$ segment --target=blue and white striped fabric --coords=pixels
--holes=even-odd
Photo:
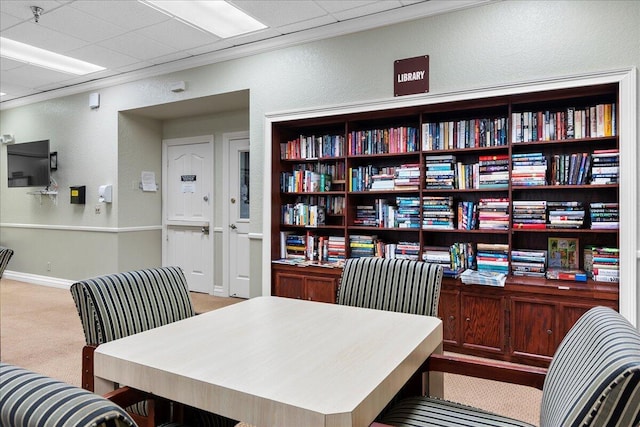
[[[81,281],[73,284],[71,290],[84,330],[87,345],[97,345],[190,317],[195,314],[184,275],[179,267],[162,267],[114,274]]]
[[[604,427],[640,427],[640,333],[618,313],[609,308],[595,307],[583,315],[564,338],[553,358],[544,382],[540,423],[540,427],[577,427],[581,426]],[[426,397],[413,397],[401,401],[382,416],[379,422],[398,427],[465,427],[478,426],[493,427],[528,426],[528,424],[459,404]]]
[[[0,278],[1,278],[7,266],[9,261],[15,252],[12,249],[0,246]]]
[[[640,426],[640,333],[625,319],[611,308],[595,307],[584,314],[567,334],[552,359],[544,385],[541,412],[541,427],[570,426]]]
[[[338,304],[383,310],[433,316],[437,316],[438,306],[443,270],[440,265],[403,259],[389,259],[370,257],[351,258],[346,261],[341,278],[338,293]]]
[[[0,425],[10,427],[135,427],[135,423],[124,410],[104,397],[74,386],[29,371],[25,369],[6,364],[0,362]]]

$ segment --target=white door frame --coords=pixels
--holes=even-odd
[[[180,138],[163,139],[162,144],[162,214],[162,265],[167,267],[167,216],[166,218],[168,195],[168,178],[166,172],[168,165],[168,146],[199,144],[205,141],[209,145],[211,162],[211,181],[210,207],[209,218],[211,252],[212,256],[211,262],[212,268],[212,279],[211,288],[209,294],[214,295],[219,295],[220,291],[215,285],[215,240],[213,234],[213,229],[215,206],[214,184],[215,182],[215,160],[214,139],[213,135],[205,135],[201,136]]]
[[[228,160],[230,152],[230,145],[232,140],[241,139],[249,139],[250,131],[240,131],[238,132],[229,132],[223,134],[223,174],[224,180],[222,201],[223,199],[222,220],[222,235],[223,239],[222,246],[222,266],[223,286],[228,297],[230,289],[230,253],[229,249],[230,243],[229,212],[228,206],[230,190],[230,166]]]

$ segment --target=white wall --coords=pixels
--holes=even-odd
[[[250,91],[249,123],[251,135],[252,195],[252,233],[258,237],[262,232],[262,199],[264,115],[272,112],[393,97],[393,60],[427,54],[430,58],[430,90],[433,94],[599,71],[640,66],[640,1],[502,1],[452,13],[275,51],[112,87],[101,90],[101,107],[97,112],[86,109],[87,93],[37,103],[0,112],[0,133],[15,133],[18,142],[49,138],[59,153],[59,169],[56,177],[62,187],[86,183],[89,197],[99,183],[118,182],[123,173],[119,150],[123,149],[118,118],[119,111],[245,89]],[[6,148],[0,149],[0,241],[18,248],[9,269],[68,278],[81,277],[89,272],[76,270],[77,262],[91,265],[98,254],[79,245],[70,249],[67,255],[77,261],[73,264],[62,261],[63,271],[44,272],[42,256],[33,257],[32,233],[13,225],[20,224],[58,225],[114,228],[131,223],[128,218],[134,214],[115,203],[110,213],[96,216],[91,209],[76,210],[61,197],[58,206],[45,202],[40,206],[19,190],[6,188]],[[261,277],[261,249],[259,239],[254,240],[250,256],[252,281]],[[169,91],[168,84],[177,80],[186,80],[188,90],[177,95]],[[59,235],[43,229],[37,235],[52,246]],[[137,226],[158,226],[155,218]],[[134,167],[145,162],[138,158]],[[118,194],[125,198],[121,187]],[[115,253],[104,256],[117,258]]]

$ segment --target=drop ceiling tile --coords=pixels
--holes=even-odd
[[[21,22],[21,19],[18,18],[14,16],[4,12],[4,9],[0,15],[0,31],[3,31]]]
[[[174,53],[175,49],[171,47],[153,40],[143,35],[136,32],[132,32],[100,42],[99,41],[98,45],[141,60],[146,60]]]
[[[78,0],[69,4],[69,7],[75,8],[130,31],[159,23],[171,19],[168,15],[165,14],[134,0],[111,0],[107,1],[85,0]]]
[[[402,4],[398,1],[392,1],[380,1],[354,8],[341,11],[337,11],[333,14],[338,20],[342,21],[375,14],[388,10],[396,9],[402,7]]]
[[[139,59],[108,49],[102,46],[93,44],[93,45],[86,46],[67,53],[72,57],[110,69],[111,68],[118,68],[139,62]]]
[[[336,23],[338,21],[331,15],[328,14],[323,16],[312,19],[305,21],[298,22],[287,25],[280,26],[278,29],[282,34],[287,34],[313,29],[319,27]]]
[[[278,0],[274,1],[246,0],[232,0],[230,2],[261,22],[268,26],[276,29],[281,26],[292,24],[297,22],[310,20],[327,14],[327,12],[316,4],[316,2],[307,0],[299,1]]]
[[[17,25],[7,30],[2,32],[2,37],[4,37],[44,49],[50,50],[54,52],[63,54],[71,50],[87,45],[87,42],[64,34],[39,25],[32,22],[26,22]]]
[[[97,18],[92,15],[70,7],[65,7],[52,11],[41,18],[38,25],[48,28],[52,30],[84,41],[93,43],[110,38],[115,37],[127,31],[123,28],[112,24],[104,20]]]
[[[352,9],[364,7],[372,4],[378,2],[374,0],[344,0],[340,1],[330,0],[317,0],[316,3],[325,10],[330,13],[334,13]],[[392,2],[391,0],[386,1]]]
[[[150,26],[148,26],[137,31],[138,34],[142,34],[149,38],[176,49],[189,49],[208,44],[214,43],[221,39],[214,35],[185,24],[177,20],[173,19]]]
[[[177,51],[168,55],[164,55],[148,59],[148,61],[154,64],[161,64],[168,63],[182,59],[190,57],[191,55],[183,51]]]
[[[8,79],[13,84],[19,85],[28,88],[34,89],[42,85],[45,85],[54,82],[60,83],[70,79],[72,75],[26,64],[22,66],[10,70],[4,71],[2,80]]]
[[[3,71],[12,69],[20,67],[24,65],[26,65],[22,62],[13,60],[8,58],[2,57],[0,57],[0,71]]]

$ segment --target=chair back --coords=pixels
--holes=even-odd
[[[18,427],[136,427],[135,423],[124,410],[104,397],[79,388],[27,370],[22,368],[0,362],[0,425]]]
[[[443,271],[441,265],[417,261],[402,259],[388,259],[371,257],[349,258],[345,263],[338,292],[338,304],[423,315],[437,316],[438,305]]]
[[[540,423],[541,427],[574,426],[640,426],[640,333],[625,319],[612,309],[603,307],[594,307],[584,314],[567,334],[558,348],[549,367],[543,388]]]
[[[12,249],[0,246],[0,278],[1,278],[10,260],[14,253]]]
[[[83,326],[87,345],[97,345],[167,324],[193,316],[195,312],[191,301],[185,276],[179,267],[161,267],[108,275],[76,282],[71,287],[71,292]]]

